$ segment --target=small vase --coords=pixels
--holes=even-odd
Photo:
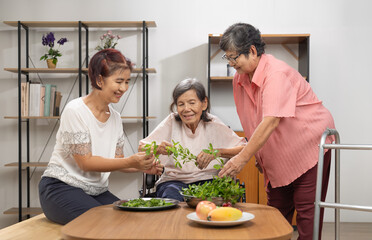
[[[47,59],[47,64],[48,68],[54,69],[55,67],[56,69],[56,64],[53,63],[53,59]]]

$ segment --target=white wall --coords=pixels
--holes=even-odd
[[[185,77],[196,77],[206,84],[207,68],[207,36],[211,33],[221,33],[230,25],[236,22],[248,22],[259,28],[262,33],[310,33],[310,67],[311,85],[318,96],[332,113],[343,143],[372,143],[372,127],[371,94],[372,84],[370,71],[372,64],[371,52],[372,24],[369,10],[372,4],[369,0],[316,0],[312,1],[294,0],[269,0],[253,1],[249,0],[219,1],[214,0],[202,1],[193,0],[181,1],[168,0],[154,1],[149,0],[131,1],[66,0],[61,2],[40,0],[18,0],[8,1],[0,0],[0,21],[11,20],[61,20],[134,21],[143,20],[156,21],[158,27],[150,30],[150,66],[157,68],[157,74],[150,77],[150,115],[158,117],[150,123],[151,130],[167,115],[173,87]],[[0,98],[4,104],[0,104],[0,147],[2,155],[0,159],[0,212],[17,205],[17,168],[4,168],[4,164],[17,160],[17,127],[16,120],[4,120],[3,116],[17,114],[16,75],[0,70],[1,87]],[[341,197],[343,202],[352,204],[371,205],[372,195],[369,186],[372,181],[370,172],[372,168],[371,153],[367,152],[347,151],[341,153],[342,162],[341,169],[342,182]],[[17,37],[15,29],[0,24],[0,67],[17,67]],[[111,190],[121,198],[136,197],[141,184],[140,174],[113,173],[111,179]],[[38,159],[55,121],[38,121],[31,122],[32,130],[32,157]],[[63,35],[70,37],[72,41],[61,49],[64,54],[59,64],[66,67],[75,67],[77,63],[77,34],[69,30],[58,30],[57,38]],[[141,37],[133,33],[128,33],[127,39],[120,42],[119,49],[135,61],[140,58],[140,48],[136,47]],[[31,40],[31,56],[36,66],[44,66],[38,59],[42,53],[40,38],[45,29],[32,32]],[[372,213],[342,211],[342,221],[365,221],[372,222]],[[76,76],[71,76],[72,80],[61,82],[62,77],[42,75],[42,78],[58,83],[58,88],[66,95]],[[37,168],[32,178],[31,206],[39,206],[37,192],[37,183],[43,171]],[[133,115],[137,111],[136,102],[141,102],[140,84],[138,85],[124,112]],[[142,133],[136,133],[135,129],[140,123],[133,121],[124,124],[129,137],[135,146]],[[17,216],[0,214],[0,228],[17,222]],[[41,161],[47,161],[53,146],[53,140],[48,145]],[[229,123],[229,118],[220,116],[236,130],[240,127],[239,122],[233,121]],[[331,179],[328,200],[333,200],[334,185]],[[94,52],[94,36],[98,36],[98,32],[91,35],[90,53]],[[326,221],[332,221],[332,210],[327,210]],[[233,107],[227,107],[222,112],[234,113]],[[131,155],[131,150],[127,143],[126,153]],[[76,90],[70,98],[78,96]],[[227,93],[223,97],[228,98],[232,97]]]

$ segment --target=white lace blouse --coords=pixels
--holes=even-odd
[[[98,195],[108,190],[108,178],[111,172],[87,172],[80,169],[73,157],[73,154],[77,154],[84,155],[91,152],[93,156],[100,156],[108,158],[115,158],[115,155],[123,155],[124,138],[121,118],[119,113],[109,106],[110,116],[108,120],[103,123],[97,120],[93,114],[83,101],[81,97],[68,102],[61,116],[60,126],[56,136],[56,144],[47,168],[44,173],[43,176],[56,178],[72,186],[80,188],[90,195]]]

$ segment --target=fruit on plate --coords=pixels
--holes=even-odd
[[[224,202],[222,205],[222,207],[232,207],[232,203],[230,202]]]
[[[217,208],[209,212],[207,218],[208,221],[234,221],[239,220],[242,216],[242,211],[236,208],[230,207],[219,207],[221,208]]]
[[[208,214],[211,211],[215,209],[216,209],[216,205],[212,202],[208,201],[202,201],[198,203],[196,207],[196,215],[197,215],[199,219],[203,220],[207,220]]]

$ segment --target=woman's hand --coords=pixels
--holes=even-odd
[[[172,147],[172,144],[167,141],[162,141],[160,145],[158,145],[157,152],[157,154],[166,155],[168,155],[167,148],[168,147]],[[144,146],[146,145],[144,144],[140,144],[138,148],[138,152],[145,152]],[[153,146],[151,146],[151,153],[153,153]]]
[[[144,170],[143,172],[147,174],[156,175],[162,175],[163,171],[164,171],[164,167],[163,165],[158,162],[160,161],[154,161],[153,166],[148,170]]]
[[[133,162],[133,167],[137,168],[139,170],[147,170],[151,169],[154,165],[154,162],[155,158],[153,154],[148,155],[147,156],[145,152],[139,152],[131,156],[131,158]]]
[[[240,173],[243,168],[249,160],[247,161],[243,158],[238,155],[232,158],[227,162],[219,173],[218,176],[220,177],[227,176],[234,177],[239,173]]]
[[[168,147],[172,147],[172,144],[170,142],[166,141],[162,141],[160,145],[158,146],[157,153],[163,155],[168,155],[167,148]]]
[[[209,164],[214,158],[215,157],[211,154],[206,153],[202,151],[198,154],[198,155],[196,159],[197,165],[198,163],[198,168],[201,169],[202,169],[206,168]]]

